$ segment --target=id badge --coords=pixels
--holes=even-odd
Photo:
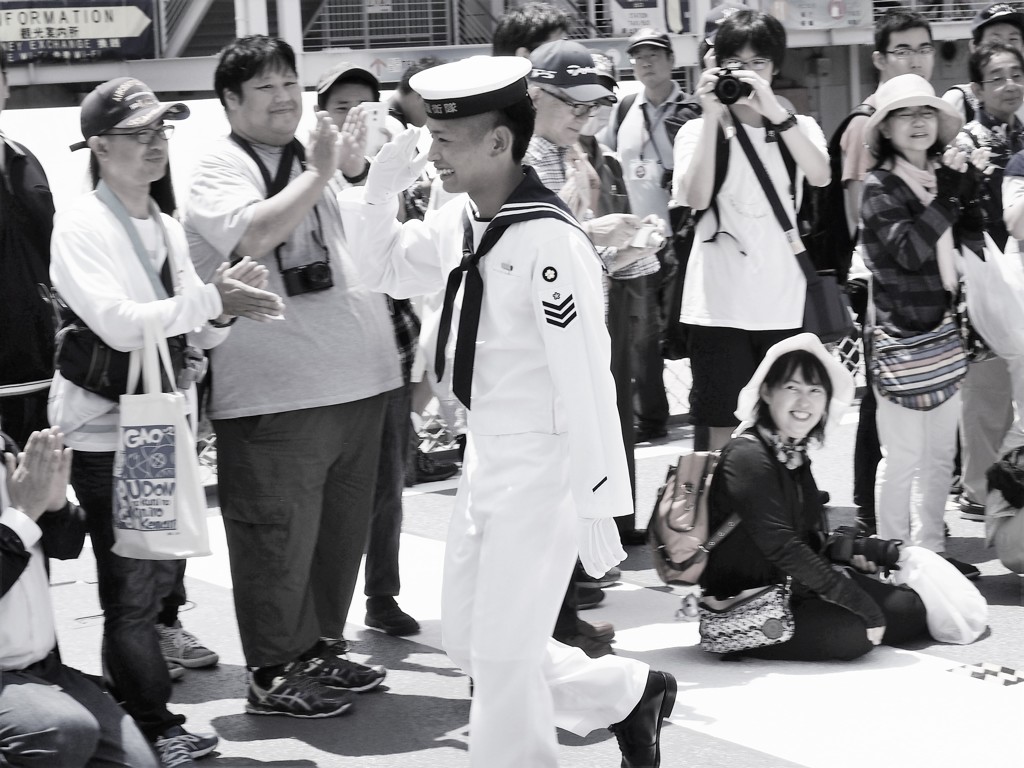
[[[630,174],[633,179],[640,180],[648,179],[657,181],[659,177],[658,164],[653,160],[633,160],[630,164]]]

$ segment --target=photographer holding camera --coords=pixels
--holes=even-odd
[[[674,143],[674,202],[702,212],[686,270],[681,319],[688,327],[693,384],[690,407],[691,423],[709,428],[711,450],[723,448],[736,424],[732,412],[738,393],[771,345],[798,332],[802,325],[806,287],[804,274],[736,133],[742,130],[749,139],[755,160],[764,167],[791,222],[796,219],[792,189],[801,190],[804,177],[815,187],[828,184],[830,176],[825,137],[813,118],[789,113],[772,90],[772,80],[782,67],[787,37],[780,22],[768,14],[740,9],[723,20],[714,38],[717,65],[704,70],[695,93],[702,103],[703,117],[684,123]],[[796,167],[795,179],[790,178],[783,152],[788,153]],[[724,150],[728,167],[716,168]]]
[[[822,443],[829,418],[836,419],[855,394],[853,378],[812,333],[799,333],[772,346],[749,382],[739,394],[735,415],[743,422],[736,437],[723,450],[709,491],[710,531],[715,531],[734,514],[740,519],[730,534],[711,550],[700,581],[704,604],[721,614],[767,586],[791,582],[792,638],[776,644],[744,648],[737,653],[764,658],[810,661],[857,658],[881,643],[893,645],[928,637],[925,606],[914,590],[883,583],[867,575],[894,567],[900,542],[864,538],[842,528],[826,538],[827,521],[812,474],[808,448]]]

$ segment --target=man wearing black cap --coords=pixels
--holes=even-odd
[[[984,43],[999,42],[1024,51],[1024,12],[1009,3],[994,3],[980,10],[974,17],[971,24],[971,39],[968,46],[971,53]],[[965,123],[973,120],[979,105],[970,83],[951,86],[941,97],[957,107],[964,115]],[[1024,106],[1016,112],[1018,120],[1024,122]]]
[[[187,118],[187,105],[161,103],[146,85],[133,77],[121,77],[101,84],[85,97],[81,110],[82,140],[71,147],[90,149],[90,167],[96,189],[59,214],[53,227],[51,273],[52,283],[74,315],[108,347],[122,352],[143,347],[145,318],[156,318],[167,338],[185,335],[196,347],[209,348],[222,343],[238,316],[261,320],[280,317],[279,297],[255,287],[264,284],[266,270],[245,260],[233,267],[220,263],[206,285],[193,270],[181,225],[156,203],[161,183],[167,185],[168,141],[173,129],[167,121]],[[83,508],[96,562],[99,596],[104,615],[103,665],[126,709],[155,747],[165,766],[190,766],[192,759],[209,754],[216,747],[217,737],[183,730],[184,717],[168,711],[171,683],[156,627],[157,611],[178,577],[180,564],[177,560],[146,560],[123,557],[114,552],[113,466],[119,441],[118,404],[114,395],[96,392],[84,372],[59,353],[49,399],[49,421],[64,432],[66,445],[74,449],[70,481]],[[196,418],[194,383],[201,376],[190,365],[177,372],[177,382]]]
[[[199,273],[207,276],[222,259],[245,254],[268,265],[270,289],[290,295],[285,321],[258,326],[236,327],[213,361],[216,376],[207,410],[217,435],[219,491],[232,570],[235,603],[245,661],[252,671],[246,710],[252,714],[316,718],[341,714],[353,704],[350,692],[375,689],[386,673],[348,659],[343,632],[355,587],[371,516],[380,442],[364,438],[381,433],[387,393],[403,385],[394,336],[384,297],[369,290],[358,278],[348,243],[352,230],[343,223],[334,191],[328,187],[338,169],[351,179],[365,173],[366,161],[355,142],[343,142],[336,125],[320,110],[306,147],[295,138],[301,114],[301,94],[294,52],[285,41],[255,35],[233,41],[220,53],[213,83],[225,110],[232,133],[214,142],[195,170],[183,221]]]
[[[603,136],[604,143],[619,154],[632,212],[640,216],[656,215],[665,222],[663,234],[668,235],[668,208],[673,165],[673,142],[680,127],[688,120],[701,114],[699,105],[689,100],[672,77],[674,55],[669,34],[650,28],[642,28],[629,39],[627,49],[636,77],[644,86],[643,91],[614,113]],[[660,351],[658,301],[660,261],[652,254],[633,265],[633,279],[629,285],[633,301],[632,314],[636,319],[633,343],[633,377],[635,382],[636,440],[642,442],[665,437],[669,409],[663,375],[664,363]]]
[[[549,638],[563,591],[578,553],[589,573],[598,577],[624,557],[612,518],[631,504],[617,417],[600,287],[600,265],[593,247],[560,199],[540,183],[534,170],[521,164],[534,125],[534,110],[526,89],[530,63],[517,57],[475,57],[422,72],[410,84],[424,97],[433,141],[429,154],[412,160],[417,135],[411,129],[383,148],[373,164],[366,184],[359,253],[374,254],[360,262],[365,276],[376,288],[403,295],[447,287],[435,365],[442,370],[450,331],[455,339],[453,389],[469,411],[465,467],[449,528],[442,590],[442,631],[446,652],[476,683],[470,715],[470,763],[476,768],[550,768],[558,764],[554,724],[582,735],[613,722],[627,768],[660,765],[660,728],[675,702],[675,679],[634,660],[608,655],[596,660]],[[429,157],[448,192],[467,192],[470,201],[455,200],[430,221],[399,224],[393,219],[397,197]],[[462,292],[457,334],[451,323],[453,301]]]

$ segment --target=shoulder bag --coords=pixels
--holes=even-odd
[[[941,405],[958,391],[967,372],[968,361],[964,341],[951,309],[947,309],[938,325],[931,330],[905,337],[894,336],[876,323],[872,276],[869,282],[867,342],[870,346],[870,369],[874,384],[885,398],[901,406],[915,410],[927,411]]]
[[[180,391],[163,392],[161,371],[173,381],[167,342],[156,318],[146,317],[143,349],[132,352],[128,380],[129,392],[135,392],[141,370],[144,393],[140,394],[123,394],[120,398],[118,438],[113,474],[113,497],[114,553],[122,557],[151,560],[178,559],[211,554],[206,519],[206,500],[200,477],[194,437],[188,421],[186,398]]]
[[[784,583],[746,590],[733,598],[713,606],[704,599],[698,602],[700,646],[703,650],[714,653],[729,653],[784,643],[792,638],[795,630],[795,623],[790,602],[791,594],[791,576]]]
[[[802,330],[816,334],[823,343],[837,342],[850,336],[854,331],[853,315],[848,298],[840,287],[835,272],[816,272],[798,233],[782,205],[774,186],[761,160],[756,154],[746,133],[735,117],[737,138],[752,167],[780,225],[785,233],[806,280],[806,292]]]

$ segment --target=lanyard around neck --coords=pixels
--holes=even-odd
[[[158,298],[168,298],[176,292],[173,283],[174,270],[170,268],[171,256],[167,235],[160,212],[152,198],[148,199],[150,215],[156,222],[166,254],[164,268],[167,272],[167,279],[158,271],[150,258],[124,205],[104,181],[101,179],[96,189],[96,197],[109,208],[124,229],[130,240],[137,257],[148,277]]]

